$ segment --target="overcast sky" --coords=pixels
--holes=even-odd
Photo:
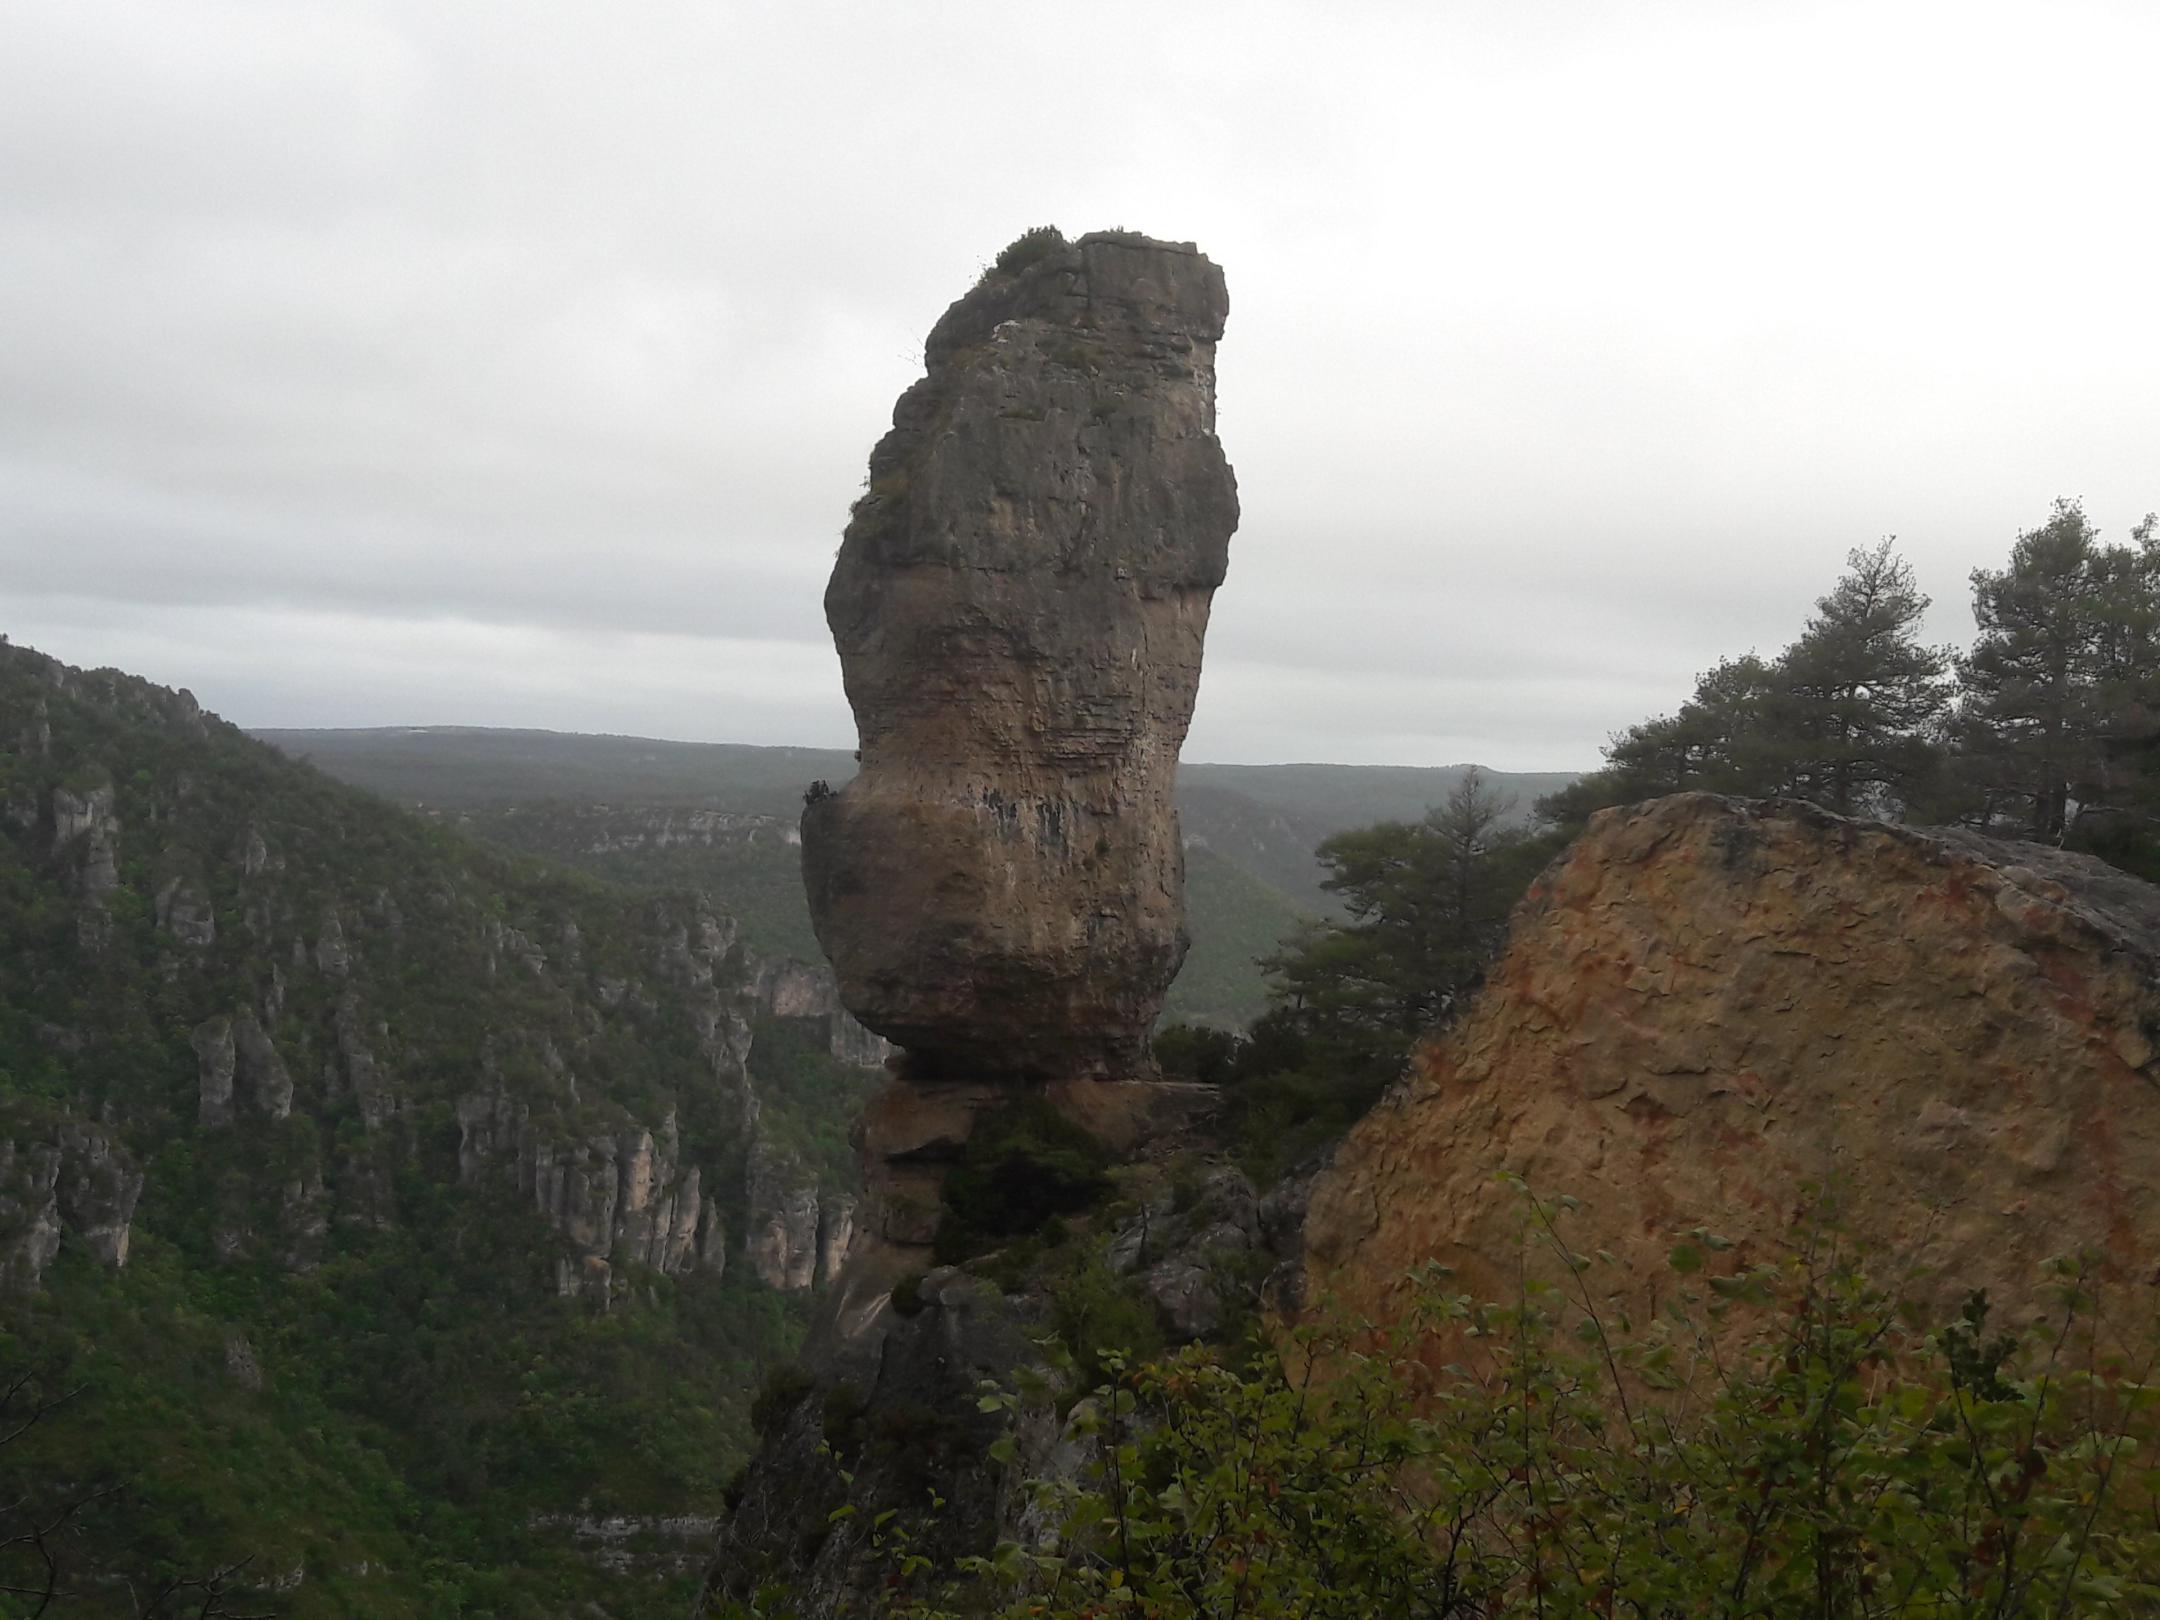
[[[410,3],[0,0],[0,631],[78,664],[110,663],[180,686],[243,725],[498,724],[731,741],[847,745],[853,734],[818,601],[848,505],[933,320],[1022,228],[1123,226],[1197,242],[1227,269],[1233,313],[1219,356],[1220,427],[1244,500],[1187,757],[1585,768],[1609,731],[1676,704],[1717,656],[1788,642],[1851,548],[1893,532],[1936,600],[1935,639],[1969,639],[1966,578],[2072,495],[2113,540],[2160,500],[2160,11],[2154,4],[1255,4]]]

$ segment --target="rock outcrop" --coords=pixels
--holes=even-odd
[[[1022,1467],[1008,1473],[981,1464],[1003,1421],[980,1402],[980,1381],[1036,1376],[1049,1295],[926,1264],[941,1219],[940,1188],[982,1119],[1031,1093],[1114,1149],[1164,1148],[1215,1101],[1207,1088],[1162,1084],[1147,1051],[1152,1028],[1186,946],[1174,775],[1197,689],[1204,632],[1238,514],[1235,485],[1214,432],[1213,354],[1228,308],[1220,272],[1194,249],[1111,232],[1070,244],[1047,230],[1022,239],[934,328],[926,348],[928,375],[901,397],[849,526],[825,599],[862,745],[859,773],[840,790],[814,786],[802,817],[803,869],[812,918],[850,1013],[901,1050],[854,1132],[867,1183],[862,1208],[789,1196],[781,1160],[752,1161],[752,1263],[762,1272],[842,1265],[805,1346],[816,1377],[766,1393],[762,1446],[722,1532],[699,1611],[778,1579],[806,1616],[852,1612],[882,1578],[878,1538],[856,1533],[937,1500],[936,1522],[909,1525],[910,1546],[939,1562],[988,1549],[1027,1507],[1013,1483],[1060,1442],[1055,1412],[1030,1414]],[[1233,1175],[1182,1212],[1168,1196],[1147,1205],[1120,1262],[1174,1325],[1221,1325],[1258,1236],[1255,1199]]]
[[[295,1088],[291,1076],[276,1047],[253,1014],[243,1010],[235,1016],[232,1027],[237,1059],[237,1069],[254,1107],[264,1118],[274,1121],[289,1117]]]
[[[1110,232],[1068,243],[1047,230],[1025,238],[935,325],[926,345],[927,375],[901,396],[855,508],[824,600],[861,738],[861,772],[840,792],[813,796],[802,819],[804,869],[814,923],[853,1014],[904,1049],[911,1072],[941,1079],[1033,1080],[1149,1074],[1148,1034],[1184,951],[1182,858],[1172,797],[1177,756],[1192,713],[1210,604],[1239,514],[1233,477],[1215,433],[1214,350],[1228,311],[1221,271],[1192,247]]]
[[[128,1260],[134,1212],[144,1186],[144,1175],[127,1152],[105,1130],[77,1121],[62,1122],[56,1133],[60,1151],[56,1193],[58,1211],[64,1228],[77,1234],[98,1261],[118,1269]]]
[[[73,1233],[99,1262],[118,1269],[128,1260],[134,1213],[145,1179],[130,1155],[105,1130],[71,1118],[0,1126],[0,1290],[34,1290],[59,1252],[64,1234]]]
[[[29,1290],[38,1287],[45,1269],[58,1254],[62,1235],[56,1191],[60,1156],[56,1144],[0,1139],[0,1290]]]
[[[680,918],[655,909],[656,966],[682,996],[698,1033],[701,1068],[683,1079],[718,1103],[741,1152],[702,1166],[687,1162],[676,1115],[615,1131],[566,1135],[560,1119],[510,1090],[500,1079],[457,1100],[460,1182],[510,1181],[568,1242],[571,1251],[557,1272],[560,1292],[605,1301],[617,1286],[620,1267],[634,1265],[674,1274],[722,1275],[734,1249],[760,1281],[780,1291],[800,1292],[832,1277],[851,1234],[854,1198],[830,1185],[832,1178],[775,1142],[760,1121],[766,1107],[750,1074],[753,1014],[824,1026],[817,1036],[834,1055],[861,1041],[877,1042],[840,1008],[829,972],[786,963],[752,968],[737,953],[734,921],[697,899]],[[551,1044],[539,1053],[539,1066],[571,1097],[579,1095],[581,1078]],[[502,929],[491,945],[530,972],[539,949],[529,938]],[[616,1006],[650,1003],[649,987],[610,979],[603,995]],[[741,1189],[741,1203],[731,1216],[722,1209],[727,1190]]]
[[[747,1213],[743,1255],[752,1272],[769,1286],[788,1292],[808,1289],[816,1279],[820,1260],[821,1192],[817,1176],[797,1163],[792,1156],[761,1141],[750,1151],[746,1187]]]
[[[776,1018],[817,1020],[825,1024],[827,1049],[834,1060],[860,1067],[880,1068],[893,1053],[889,1043],[861,1024],[842,1004],[838,985],[830,967],[786,960],[758,965],[750,992],[764,1012]]]
[[[113,788],[107,782],[75,790],[56,786],[50,795],[54,847],[81,862],[77,868],[81,892],[96,900],[118,887],[117,855],[119,827]],[[42,733],[49,748],[49,722]]]
[[[694,1615],[731,1613],[768,1585],[785,1590],[790,1612],[811,1620],[876,1613],[885,1595],[892,1554],[878,1530],[902,1514],[910,1549],[947,1568],[958,1557],[988,1555],[1001,1529],[1012,1526],[1028,1500],[1017,1483],[1057,1439],[1054,1417],[1013,1469],[990,1466],[984,1457],[1008,1426],[1003,1413],[982,1410],[982,1383],[1009,1384],[1017,1367],[1036,1368],[1041,1324],[1030,1303],[1008,1299],[996,1285],[949,1267],[921,1277],[915,1301],[870,1355],[852,1359],[835,1379],[769,1388],[763,1441],[719,1530],[704,1584],[689,1611]],[[938,1511],[922,1515],[934,1493]]]
[[[198,949],[214,944],[217,932],[213,905],[202,885],[193,876],[173,876],[158,890],[155,901],[155,916],[158,928],[182,945]]]
[[[902,1297],[877,1303],[878,1333],[812,1335],[810,1367],[789,1409],[771,1414],[734,1508],[721,1526],[699,1613],[724,1613],[768,1582],[780,1585],[803,1620],[874,1613],[892,1567],[892,1541],[879,1530],[896,1519],[909,1548],[948,1566],[956,1558],[988,1555],[1001,1541],[1043,1547],[1052,1530],[1027,1482],[1077,1483],[1091,1456],[1083,1431],[1095,1404],[1084,1393],[1078,1406],[1058,1398],[1059,1376],[1047,1355],[1071,1274],[1055,1261],[1002,1284],[958,1266],[936,1266],[916,1275]],[[1103,1232],[1102,1263],[1152,1303],[1166,1332],[1177,1338],[1235,1334],[1258,1306],[1253,1281],[1275,1258],[1262,1203],[1242,1174],[1222,1166],[1175,1183],[1158,1168],[1131,1181],[1129,1212]],[[983,1408],[984,1385],[1035,1390],[1008,1414]],[[984,1462],[1003,1430],[1016,1449],[1006,1467]]]
[[[583,1294],[605,1303],[614,1287],[614,1268],[629,1264],[677,1275],[700,1269],[718,1275],[726,1266],[724,1231],[702,1167],[685,1163],[676,1115],[670,1111],[656,1129],[639,1126],[566,1140],[557,1135],[552,1121],[536,1119],[529,1104],[498,1085],[491,1091],[471,1093],[457,1101],[459,1178],[467,1186],[498,1176],[513,1179],[520,1195],[566,1239],[572,1251],[558,1265],[557,1290],[565,1296]]]
[[[252,1109],[265,1120],[284,1120],[291,1112],[294,1090],[293,1080],[275,1045],[252,1013],[244,1010],[229,1018],[218,1015],[193,1029],[190,1041],[198,1060],[198,1123],[206,1129],[231,1124],[235,1116],[236,1080]]]
[[[1182,1199],[1171,1188],[1143,1202],[1137,1212],[1110,1236],[1104,1260],[1111,1274],[1137,1276],[1173,1343],[1217,1337],[1232,1318],[1234,1308],[1249,1304],[1248,1261],[1267,1255],[1260,1203],[1251,1184],[1237,1171],[1223,1166],[1210,1172]]]
[[[1384,1316],[1401,1278],[1429,1259],[1448,1265],[1471,1291],[1507,1298],[1522,1251],[1522,1205],[1495,1177],[1513,1170],[1541,1194],[1582,1199],[1573,1242],[1617,1257],[1616,1291],[1656,1288],[1674,1239],[1699,1224],[1736,1241],[1735,1261],[1776,1257],[1815,1186],[1829,1186],[1848,1231],[1877,1253],[1920,1266],[1947,1303],[1978,1286],[2000,1301],[2032,1298],[2046,1257],[2089,1248],[2117,1278],[2149,1282],[2160,1250],[2160,892],[2090,858],[1958,832],[1908,830],[1832,816],[1811,806],[1684,795],[1602,814],[1529,891],[1487,985],[1460,1024],[1420,1054],[1412,1074],[1351,1132],[1313,1189],[1305,1227],[1307,1298],[1329,1291],[1351,1308]]]
[[[190,1042],[198,1060],[198,1123],[207,1130],[232,1123],[237,1048],[230,1018],[218,1015],[193,1029]]]

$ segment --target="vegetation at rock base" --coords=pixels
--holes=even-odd
[[[933,1249],[939,1263],[955,1264],[996,1245],[1000,1240],[1034,1234],[1055,1218],[1087,1207],[1108,1187],[1109,1152],[1099,1141],[1040,1098],[1015,1102],[977,1121],[958,1162],[947,1175],[940,1192],[944,1212]]]
[[[1339,1074],[1394,1073],[1418,1037],[1440,1024],[1477,985],[1504,935],[1508,914],[1552,848],[1504,819],[1508,806],[1490,794],[1480,773],[1472,770],[1439,807],[1415,824],[1388,823],[1330,838],[1319,852],[1332,871],[1324,886],[1340,897],[1349,916],[1341,926],[1310,931],[1266,964],[1275,978],[1274,1003],[1304,1038],[1314,1058]]]
[[[1567,1207],[1526,1197],[1526,1284],[1504,1304],[1475,1300],[1435,1270],[1416,1285],[1414,1309],[1389,1333],[1311,1321],[1272,1354],[1241,1364],[1199,1345],[1159,1359],[1108,1359],[1109,1376],[1064,1424],[1082,1459],[1028,1485],[1048,1537],[935,1566],[900,1522],[840,1529],[878,1545],[890,1574],[882,1611],[911,1620],[1280,1617],[1688,1616],[2102,1616],[2160,1612],[2160,1335],[2150,1288],[2102,1289],[2074,1259],[2058,1262],[2029,1315],[2003,1316],[1978,1294],[1935,1319],[1869,1272],[1830,1224],[1809,1218],[1791,1255],[1748,1262],[1706,1230],[1675,1248],[1660,1308],[1631,1315],[1599,1255],[1569,1247]],[[776,1591],[731,1614],[784,1616],[789,1599]],[[992,1388],[982,1405],[1020,1416],[1029,1398]]]
[[[1330,873],[1323,884],[1344,906],[1343,922],[1307,926],[1264,963],[1272,974],[1269,1007],[1246,1036],[1186,1027],[1164,1030],[1154,1049],[1166,1073],[1225,1087],[1225,1128],[1242,1165],[1260,1181],[1268,1181],[1347,1128],[1399,1075],[1412,1046],[1441,1027],[1476,988],[1504,937],[1508,914],[1559,841],[1508,821],[1509,807],[1473,768],[1422,821],[1386,823],[1335,835],[1318,850]]]

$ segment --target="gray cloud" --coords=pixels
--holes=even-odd
[[[1197,239],[1229,269],[1234,317],[1221,355],[1222,428],[1246,501],[1191,749],[1198,756],[1583,765],[1608,731],[1674,702],[1716,656],[1789,640],[1849,549],[1894,531],[1938,600],[1935,633],[1965,639],[1964,578],[2068,493],[2114,534],[2160,500],[2160,302],[2150,297],[2149,86],[2160,21],[2146,6],[1837,5],[1102,6],[1089,19],[1037,6],[481,5],[13,2],[0,87],[0,628],[69,659],[141,667],[248,723],[521,723],[759,741],[844,742],[849,731],[817,599],[863,460],[941,307],[1022,227],[1121,224]]]

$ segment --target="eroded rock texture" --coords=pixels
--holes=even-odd
[[[1222,272],[1192,247],[1115,233],[1063,241],[1027,238],[937,323],[926,344],[927,375],[901,396],[845,535],[825,599],[861,741],[861,774],[803,815],[804,868],[814,922],[853,1014],[906,1051],[910,1073],[944,1080],[1121,1077],[1150,1073],[1147,1036],[1185,949],[1182,858],[1172,797],[1177,756],[1192,713],[1209,610],[1239,513],[1233,476],[1215,434],[1214,350],[1228,312]]]
[[[2124,1281],[2147,1282],[2160,1252],[2160,1079],[2152,1036],[2160,1010],[2160,892],[2086,857],[1959,833],[1901,830],[1801,807],[1686,795],[1602,814],[1525,898],[1504,954],[1465,1020],[1422,1054],[1415,1072],[1349,1135],[1313,1189],[1306,1226],[1308,1298],[1330,1291],[1352,1308],[1385,1315],[1400,1278],[1434,1258],[1487,1298],[1513,1297],[1523,1209],[1494,1173],[1513,1169],[1542,1194],[1583,1199],[1574,1246],[1612,1251],[1620,1267],[1591,1273],[1619,1293],[1656,1288],[1671,1244],[1699,1224],[1738,1241],[1733,1263],[1788,1254],[1810,1183],[1835,1186],[1849,1231],[1903,1274],[1912,1262],[1946,1304],[1981,1286],[1999,1301],[2032,1300],[2044,1258],[2089,1247]]]
[[[0,1293],[35,1290],[59,1251],[63,1233],[72,1231],[105,1266],[124,1267],[129,1255],[133,1215],[145,1181],[133,1158],[101,1127],[64,1119],[53,1121],[0,1123]]]

